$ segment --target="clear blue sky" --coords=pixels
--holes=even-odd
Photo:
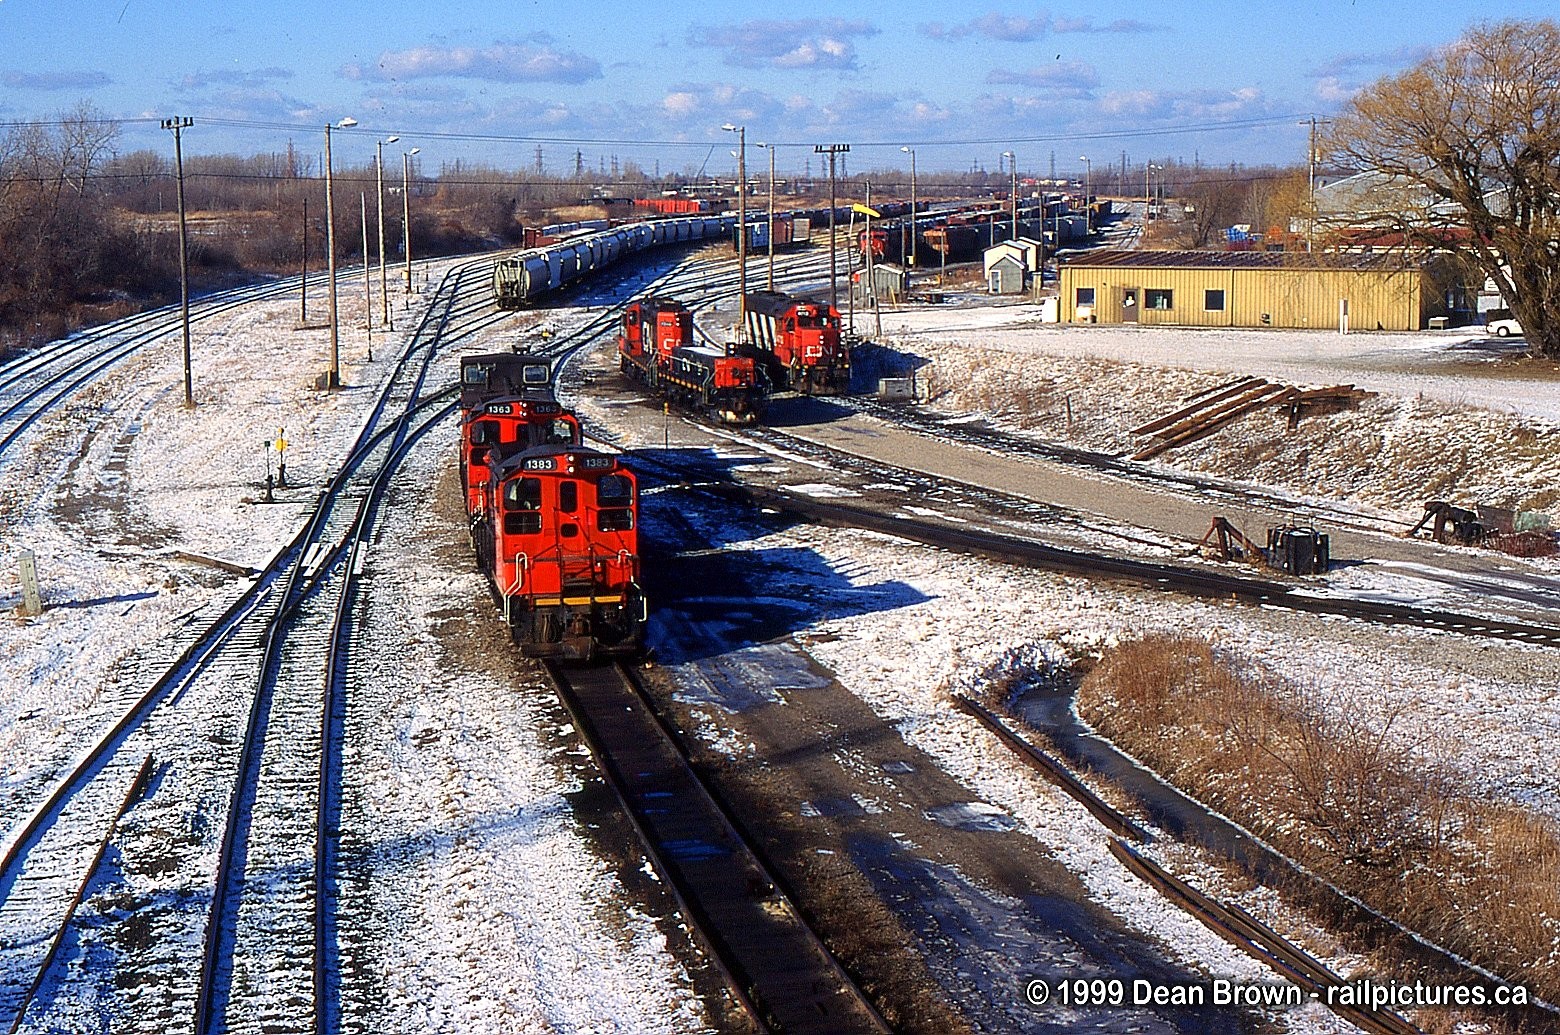
[[[108,116],[129,119],[187,114],[198,123],[184,135],[188,153],[264,154],[294,145],[314,156],[325,124],[350,115],[361,125],[333,137],[338,162],[362,162],[378,139],[397,133],[430,170],[456,160],[513,169],[533,165],[538,144],[548,171],[572,170],[577,149],[592,170],[615,156],[648,169],[731,171],[734,140],[722,123],[746,125],[750,164],[768,165],[756,141],[779,143],[779,169],[800,171],[815,142],[850,142],[849,171],[908,167],[900,145],[914,145],[922,170],[998,168],[1002,151],[1015,151],[1024,174],[1076,173],[1085,154],[1096,165],[1174,158],[1211,164],[1287,164],[1305,160],[1303,118],[1327,115],[1362,84],[1403,68],[1481,19],[1546,17],[1556,13],[1550,3],[1380,0],[1158,4],[1071,0],[1047,7],[996,0],[963,4],[910,0],[890,4],[626,2],[543,0],[437,0],[414,4],[352,0],[0,0],[0,121],[48,120],[84,101]],[[154,123],[125,125],[119,149],[172,148]]]

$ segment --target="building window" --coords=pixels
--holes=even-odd
[[[1091,287],[1079,287],[1075,289],[1075,306],[1091,306],[1095,305],[1095,288]]]
[[[1173,308],[1173,298],[1171,289],[1145,289],[1143,303],[1145,308],[1155,310],[1169,310]]]
[[[1205,311],[1217,311],[1221,312],[1225,310],[1225,292],[1222,290],[1206,290],[1204,307]]]

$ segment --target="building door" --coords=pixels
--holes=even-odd
[[[1123,288],[1122,293],[1121,304],[1122,320],[1123,324],[1129,322],[1134,323],[1138,322],[1139,296],[1139,288]]]

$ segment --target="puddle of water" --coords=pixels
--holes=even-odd
[[[1016,821],[1000,809],[984,802],[959,802],[926,810],[926,817],[944,826],[961,830],[1002,832],[1014,829]]]

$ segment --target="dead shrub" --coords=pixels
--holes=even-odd
[[[1553,1000],[1560,992],[1560,831],[1555,823],[1510,806],[1481,800],[1435,743],[1411,742],[1396,732],[1397,715],[1285,679],[1259,666],[1238,663],[1197,638],[1155,636],[1121,644],[1106,652],[1080,684],[1077,700],[1079,714],[1161,774],[1259,833],[1292,857],[1379,911]]]
[[[1560,552],[1553,532],[1532,530],[1495,536],[1485,539],[1482,545],[1512,556],[1527,558],[1552,556]]]

